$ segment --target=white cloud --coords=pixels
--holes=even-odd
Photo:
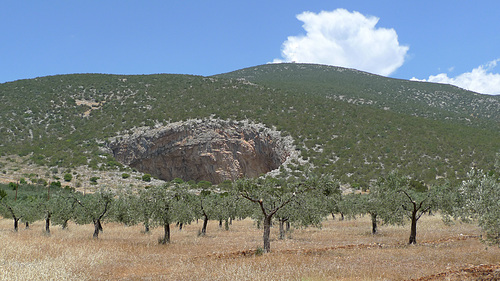
[[[410,79],[416,81],[423,81],[455,85],[462,88],[480,93],[494,95],[500,95],[500,74],[491,72],[497,65],[500,61],[500,59],[497,59],[473,69],[471,72],[467,72],[454,77],[450,77],[445,73],[441,73],[436,75],[432,75],[427,79],[420,80],[415,78]]]
[[[398,41],[398,36],[394,29],[376,28],[379,18],[371,16],[365,16],[358,12],[350,12],[344,9],[339,9],[332,11],[323,11],[317,14],[307,11],[297,15],[297,19],[304,22],[303,27],[306,32],[304,36],[291,36],[282,44],[282,59],[275,59],[274,62],[291,61],[306,63],[316,63],[347,67],[382,75],[390,75],[404,63],[405,56],[409,48],[408,46],[401,46]]]

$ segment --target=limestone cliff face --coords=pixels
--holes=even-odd
[[[109,146],[118,161],[145,173],[149,173],[163,180],[171,180],[175,178],[180,178],[184,180],[207,180],[216,184],[228,179],[233,180],[243,177],[256,177],[276,169],[289,157],[293,150],[291,138],[282,138],[280,133],[265,127],[261,124],[255,124],[247,122],[241,122],[207,119],[173,123],[163,127],[147,130],[138,130],[134,134],[117,137]]]

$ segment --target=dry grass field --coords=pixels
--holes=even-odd
[[[378,235],[370,235],[370,219],[366,216],[355,220],[338,221],[330,219],[325,221],[322,228],[294,229],[285,240],[277,240],[277,227],[272,228],[271,254],[255,255],[255,250],[262,245],[262,231],[250,220],[234,221],[229,231],[219,230],[217,222],[210,222],[206,237],[197,237],[202,221],[184,227],[181,232],[175,227],[172,232],[172,243],[168,245],[156,244],[162,233],[162,228],[154,229],[151,234],[143,234],[141,226],[128,227],[112,223],[104,224],[104,231],[97,240],[92,239],[93,225],[82,226],[71,224],[67,230],[52,226],[51,236],[44,234],[42,222],[35,223],[28,229],[21,227],[18,233],[12,232],[12,220],[0,219],[0,280],[7,280],[406,280],[435,275],[434,277],[421,280],[454,280],[473,279],[464,269],[482,265],[493,265],[490,276],[500,276],[500,248],[487,246],[478,242],[479,229],[473,225],[461,224],[446,227],[438,216],[425,216],[419,221],[417,239],[418,245],[406,245],[410,227],[380,226]],[[447,277],[436,275],[448,271]]]

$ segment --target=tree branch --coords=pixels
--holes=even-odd
[[[295,193],[292,196],[292,197],[285,201],[277,207],[276,207],[272,210],[270,214],[273,215],[280,209],[284,207],[284,206],[292,201],[295,197],[296,196]]]
[[[3,202],[1,202],[2,204],[3,205],[8,209],[11,214],[13,219],[21,219],[22,217],[17,218],[12,207],[11,207]]]
[[[110,200],[106,200],[104,209],[100,216],[99,215],[98,220],[101,220],[102,218],[106,213],[108,209],[108,207],[111,202]]]
[[[411,203],[416,206],[416,204],[408,193],[404,190],[398,190],[398,192],[401,192],[405,194],[409,200],[410,202]]]
[[[421,211],[417,218],[417,220],[425,213],[431,209],[431,206],[428,206],[428,207]]]

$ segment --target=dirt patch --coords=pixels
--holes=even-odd
[[[410,279],[413,281],[432,281],[445,280],[449,281],[470,280],[500,280],[500,264],[495,265],[486,265],[472,266],[465,268],[457,270],[445,272],[437,274],[416,279]]]

